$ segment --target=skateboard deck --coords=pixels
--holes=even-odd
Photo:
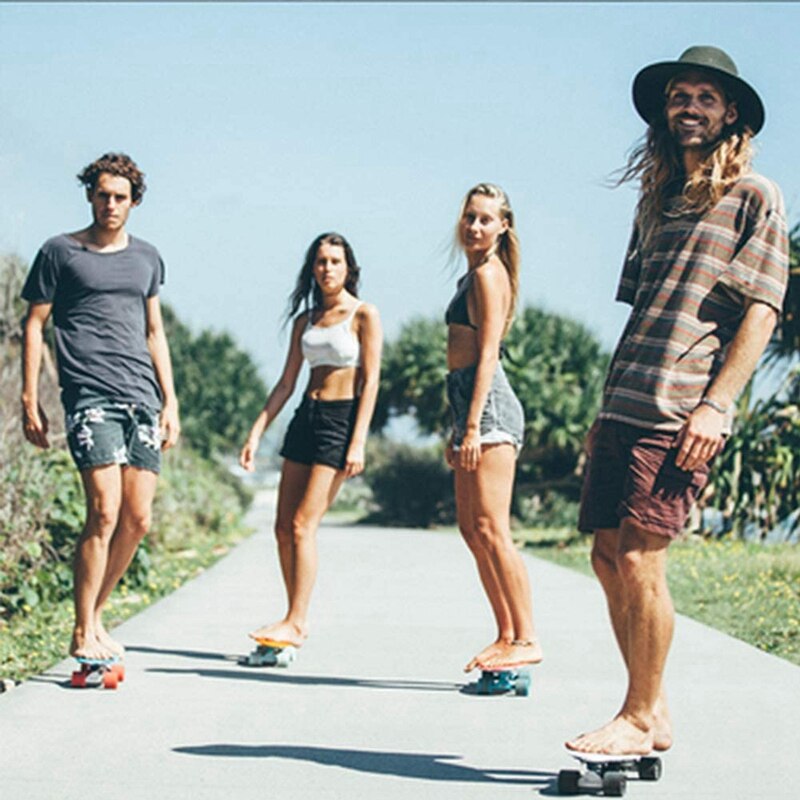
[[[125,668],[118,658],[104,659],[96,659],[77,657],[76,660],[81,668],[72,672],[70,685],[75,688],[95,688],[116,689],[125,678]]]
[[[270,639],[260,638],[256,640],[257,646],[253,651],[239,660],[240,665],[257,667],[270,666],[287,667],[297,659],[297,647],[289,642],[272,640]]]
[[[482,695],[511,694],[518,696],[528,696],[530,692],[531,678],[529,669],[513,668],[514,669],[491,670],[482,670],[481,676],[476,682],[469,684],[469,692]]]
[[[620,797],[625,795],[628,778],[631,773],[643,781],[658,781],[663,773],[662,761],[658,756],[648,755],[613,755],[598,753],[580,753],[567,748],[566,752],[584,766],[584,770],[560,770],[558,777],[558,790],[560,795],[575,795],[581,793],[589,793]]]

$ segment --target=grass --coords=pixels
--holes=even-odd
[[[709,540],[691,536],[670,545],[668,564],[668,580],[677,611],[698,621],[725,632],[765,651],[800,665],[800,548],[792,545],[767,545],[726,540]],[[590,574],[589,554],[591,541],[589,537],[577,537],[574,532],[558,530],[540,531],[525,530],[514,534],[531,553],[559,564]]]
[[[121,583],[110,599],[103,619],[109,630],[144,609],[198,575],[228,552],[233,545],[252,532],[248,529],[239,525],[226,527],[226,532],[217,532],[195,537],[190,547],[175,551],[156,550],[150,553],[151,564],[146,585],[130,589]],[[67,655],[73,625],[73,607],[70,599],[59,603],[37,606],[6,621],[0,619],[0,679],[9,679],[17,682],[42,672]]]

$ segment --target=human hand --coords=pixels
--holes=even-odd
[[[725,420],[725,415],[705,404],[701,404],[691,414],[676,438],[675,445],[678,449],[675,462],[680,469],[688,471],[693,471],[709,461],[720,452],[724,444],[724,439],[722,432]]]
[[[31,407],[23,404],[22,414],[23,430],[26,439],[31,443],[38,447],[45,449],[49,448],[49,441],[47,435],[49,428],[49,421],[41,405],[37,404]]]
[[[344,471],[346,478],[354,477],[359,474],[364,470],[365,458],[365,447],[363,443],[351,442],[346,455]]]
[[[481,458],[481,452],[480,433],[478,429],[472,430],[468,429],[463,438],[459,451],[459,459],[461,467],[467,471],[474,471],[477,467]]]
[[[171,448],[177,443],[180,433],[180,424],[177,403],[166,402],[162,410],[160,416],[160,427],[162,440],[161,449],[165,451]]]
[[[251,435],[245,443],[240,453],[239,464],[248,472],[255,472],[255,457],[259,443],[259,438],[255,438]]]

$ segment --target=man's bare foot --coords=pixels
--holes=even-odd
[[[125,652],[124,646],[109,635],[102,623],[98,621],[95,626],[95,637],[100,645],[104,647],[114,654],[115,657],[122,658]]]
[[[564,743],[568,749],[585,753],[597,753],[613,755],[648,755],[654,748],[654,737],[652,728],[645,730],[620,715],[603,727],[591,733],[582,735],[571,741]]]
[[[252,632],[249,635],[253,640],[268,639],[276,642],[287,643],[299,648],[307,637],[307,629],[303,628],[286,620],[279,621],[281,622],[263,626]]]
[[[100,643],[93,634],[89,635],[77,630],[73,634],[70,649],[70,653],[73,657],[86,659],[105,660],[111,659],[115,657],[114,653]]]
[[[464,672],[468,673],[481,666],[485,660],[492,657],[499,652],[502,647],[509,645],[510,641],[499,639],[485,648],[479,653],[472,658],[464,668]]]
[[[492,654],[480,660],[478,665],[485,670],[496,670],[516,667],[528,664],[536,664],[542,661],[543,655],[541,647],[537,639],[531,640],[515,640],[509,643],[500,643],[500,647],[495,650]]]
[[[665,698],[662,695],[659,699],[654,710],[653,743],[653,749],[657,751],[667,751],[672,745],[672,737],[671,720]]]

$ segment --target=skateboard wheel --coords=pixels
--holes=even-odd
[[[638,774],[640,779],[646,781],[655,781],[659,780],[663,772],[662,760],[658,757],[647,757],[641,759],[638,765]]]
[[[612,771],[604,774],[602,780],[602,789],[604,795],[618,797],[624,796],[626,789],[627,779],[624,773]]]
[[[557,786],[559,794],[564,795],[577,795],[579,792],[579,781],[581,773],[574,770],[560,770],[558,777],[558,782]]]
[[[103,678],[103,687],[107,689],[116,689],[118,686],[118,676],[114,670],[109,670],[104,673]]]
[[[517,679],[515,685],[515,695],[526,697],[530,694],[530,687],[531,681],[529,673],[521,673]]]
[[[86,673],[82,671],[73,671],[70,682],[72,687],[77,688],[84,688],[86,685]]]
[[[111,670],[116,676],[118,682],[123,682],[125,679],[125,669],[124,664],[120,663],[116,663],[112,666]]]

